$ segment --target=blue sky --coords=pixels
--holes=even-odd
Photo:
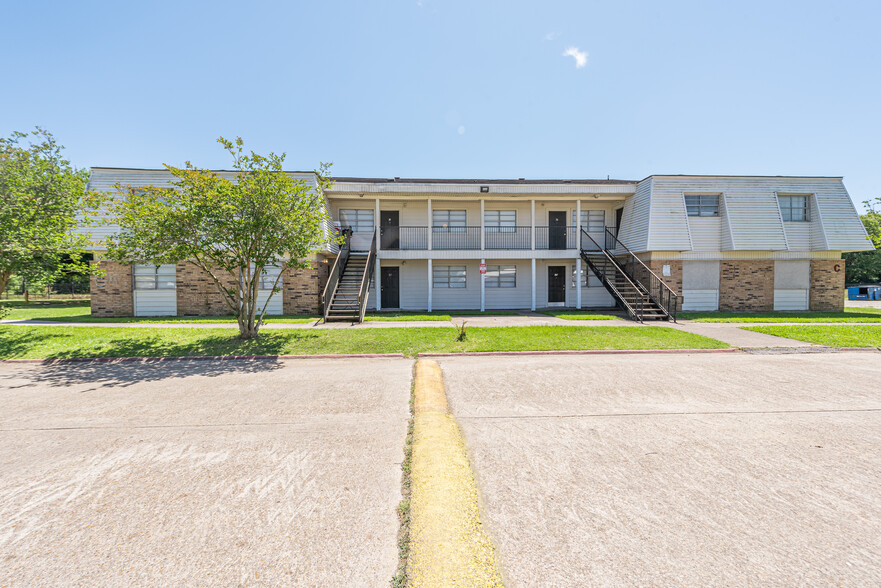
[[[881,125],[881,1],[606,2],[505,2],[404,0],[383,2],[18,2],[5,5],[4,87],[0,95],[0,134],[42,125],[56,134],[77,166],[158,167],[190,160],[200,167],[228,167],[228,158],[214,139],[241,136],[256,152],[286,151],[289,169],[314,169],[320,161],[333,161],[336,176],[418,177],[641,178],[652,173],[842,175],[855,202],[881,195],[878,183]]]

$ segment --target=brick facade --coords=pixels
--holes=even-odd
[[[91,297],[91,316],[98,317],[124,317],[133,315],[132,266],[117,262],[103,261],[97,263],[104,274],[100,276],[92,275],[90,285]]]
[[[312,261],[311,267],[306,269],[292,269],[285,272],[282,282],[283,311],[286,315],[305,314],[315,314],[320,313],[320,294],[326,283],[330,269],[329,263],[325,260]]]
[[[845,260],[811,260],[810,295],[809,307],[811,311],[836,311],[840,312],[844,310],[845,282]]]
[[[772,311],[774,302],[774,260],[732,260],[730,261],[721,261],[720,272],[719,310],[725,312],[757,312]]]
[[[176,271],[177,311],[178,316],[220,316],[233,315],[232,311],[223,298],[214,281],[209,274],[190,262],[182,262],[177,264]],[[238,288],[238,282],[237,278],[230,274],[222,273],[220,277],[226,288]]]
[[[650,270],[665,282],[667,286],[671,288],[678,297],[678,306],[677,311],[681,311],[682,301],[683,263],[679,260],[652,260],[646,263]],[[670,276],[663,276],[663,265],[670,265]]]

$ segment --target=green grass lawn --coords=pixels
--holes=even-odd
[[[747,330],[784,337],[831,347],[881,347],[881,326],[869,325],[789,325],[779,326],[740,327]]]
[[[9,302],[0,302],[11,310],[4,318],[10,320],[48,320],[64,322],[106,323],[235,323],[235,319],[231,316],[197,317],[128,317],[108,318],[91,316],[89,302],[77,301],[64,302],[60,301],[23,303],[15,301]],[[319,315],[268,315],[265,322],[284,323],[306,323],[319,319]]]
[[[399,353],[414,357],[418,352],[631,349],[722,348],[729,346],[716,340],[664,327],[585,327],[575,326],[531,327],[474,327],[468,329],[468,340],[456,342],[457,329],[451,328],[320,329],[275,331],[264,330],[257,341],[240,341],[236,331],[227,329],[199,329],[49,326],[0,325],[0,358],[60,358],[83,357],[171,356],[256,354]]]
[[[844,312],[811,312],[807,311],[750,313],[746,312],[680,312],[677,318],[702,322],[739,323],[747,322],[768,323],[791,322],[807,323],[816,322],[854,323],[881,322],[881,309],[869,308],[845,308]]]
[[[620,316],[605,314],[601,314],[591,311],[567,309],[563,309],[561,310],[546,310],[538,311],[539,313],[566,320],[622,320]]]

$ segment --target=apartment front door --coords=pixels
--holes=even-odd
[[[395,309],[400,307],[399,278],[399,267],[382,267],[380,284],[381,288],[381,308]]]
[[[381,248],[387,250],[396,250],[400,248],[400,241],[399,237],[400,233],[399,224],[399,211],[381,211],[380,214]]]
[[[566,211],[548,211],[548,248],[552,250],[561,250],[566,249]]]
[[[565,291],[566,283],[565,279],[566,273],[566,266],[548,266],[548,306],[560,306],[565,304]]]

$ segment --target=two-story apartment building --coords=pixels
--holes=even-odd
[[[332,243],[315,255],[312,269],[284,277],[281,295],[275,295],[271,313],[325,312],[328,318],[354,318],[369,310],[461,310],[622,307],[634,318],[668,318],[680,310],[841,310],[844,298],[843,252],[873,248],[840,177],[655,176],[639,180],[451,180],[338,178],[324,196],[334,224],[351,236],[342,251]],[[93,314],[106,316],[162,314],[181,315],[225,314],[207,279],[183,261],[175,266],[130,266],[108,263],[106,276],[93,280]],[[117,182],[130,186],[169,186],[170,175],[163,171],[92,168],[91,188],[108,190]],[[290,172],[313,182],[312,173]]]

